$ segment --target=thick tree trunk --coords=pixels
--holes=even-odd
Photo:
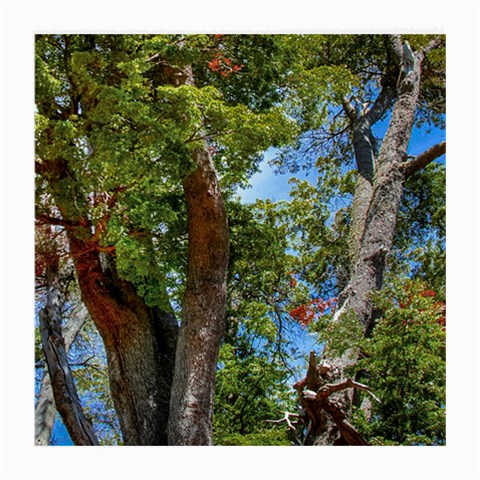
[[[354,125],[354,143],[359,173],[359,179],[356,187],[352,215],[352,229],[350,241],[350,255],[353,262],[351,275],[348,285],[340,295],[334,317],[334,321],[341,321],[344,316],[354,314],[367,334],[373,325],[374,318],[371,294],[382,287],[387,257],[392,248],[398,211],[403,191],[403,184],[408,172],[405,166],[406,154],[411,134],[420,88],[421,66],[425,53],[420,51],[415,54],[415,65],[410,72],[401,74],[397,88],[396,99],[389,126],[377,159],[373,154],[370,140],[371,136],[370,126],[379,118],[387,105],[393,98],[392,92],[384,89],[370,112]],[[315,445],[351,444],[332,419],[328,415],[323,427],[317,432]],[[351,349],[339,358],[330,358],[325,361],[334,366],[336,374],[331,381],[340,382],[345,379],[345,369],[355,365],[358,357],[358,351]],[[348,419],[353,401],[353,391],[333,395],[336,401]],[[392,42],[398,54],[402,49],[399,39],[394,36]]]
[[[351,262],[350,269],[354,269],[360,254],[361,241],[363,236],[369,206],[373,191],[373,183],[378,152],[376,140],[372,131],[372,127],[385,113],[390,106],[395,94],[394,88],[387,82],[383,87],[376,101],[370,110],[358,116],[355,109],[345,100],[344,107],[351,121],[352,137],[358,176],[355,188],[351,214],[351,223],[349,241],[349,254]]]
[[[39,314],[41,337],[56,407],[62,418],[68,432],[75,445],[91,446],[99,444],[91,424],[82,411],[81,403],[77,393],[72,373],[69,366],[66,348],[61,329],[63,300],[59,283],[58,262],[46,266],[47,289],[45,306]]]
[[[372,311],[370,295],[372,291],[381,289],[387,256],[392,247],[398,210],[403,191],[404,173],[402,166],[404,163],[412,129],[420,87],[421,57],[418,57],[415,67],[399,84],[398,93],[389,126],[376,162],[371,194],[362,198],[362,211],[363,225],[352,234],[356,236],[360,232],[356,260],[349,284],[340,297],[338,314],[352,309],[366,329],[370,326]]]
[[[39,395],[35,409],[35,445],[42,446],[49,445],[53,428],[55,422],[56,410],[51,382],[47,369],[45,369],[43,376]],[[88,313],[83,304],[81,310],[70,318],[62,330],[62,334],[65,344],[65,349],[67,354],[74,340],[86,321]]]
[[[112,254],[107,255],[91,249],[89,244],[69,232],[71,252],[74,257],[83,300],[103,340],[107,356],[111,394],[119,419],[125,445],[167,445],[167,424],[169,416],[170,393],[172,382],[178,326],[173,314],[148,307],[130,283],[119,278],[115,268],[115,260]]]
[[[86,201],[75,180],[75,175],[65,159],[43,160],[42,171],[49,183],[62,219],[40,216],[40,220],[64,226],[69,240],[70,254],[74,261],[82,299],[103,340],[107,357],[111,395],[120,423],[124,444],[129,445],[167,445],[167,428],[178,328],[174,313],[147,306],[132,284],[120,278],[116,270],[115,254],[110,251],[102,252],[97,239],[92,235],[93,227],[87,215]]]
[[[228,227],[224,205],[210,153],[206,147],[196,150],[193,154],[197,169],[184,180],[184,189],[187,206],[189,243],[187,283],[183,306],[183,316],[178,344],[174,380],[171,402],[171,413],[169,425],[169,444],[174,445],[210,445],[211,441],[215,373],[220,342],[225,328],[226,306],[226,285],[229,249]]]

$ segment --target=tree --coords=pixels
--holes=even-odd
[[[36,43],[36,122],[37,222],[64,227],[69,241],[69,253],[74,261],[82,298],[103,340],[107,354],[111,392],[120,421],[125,445],[207,444],[211,443],[211,421],[216,358],[225,323],[228,235],[226,213],[216,170],[229,172],[223,176],[226,189],[243,180],[263,149],[287,138],[292,130],[290,121],[277,110],[265,111],[269,103],[258,106],[244,105],[237,98],[240,87],[230,88],[221,80],[242,69],[255,77],[255,63],[244,67],[227,57],[235,37],[224,42],[211,35],[188,36],[78,35],[38,35]],[[254,58],[252,44],[239,42],[235,51],[244,63]],[[188,264],[171,264],[177,248],[187,244]],[[182,307],[180,337],[172,301],[179,298]],[[212,151],[219,151],[217,166],[212,163]],[[174,208],[172,203],[185,201],[186,207]],[[179,287],[172,278],[185,279]]]
[[[397,219],[405,181],[412,175],[446,152],[444,142],[433,146],[418,156],[408,156],[408,147],[414,122],[427,121],[441,125],[444,102],[444,78],[443,37],[410,37],[415,51],[398,35],[382,36],[368,35],[341,38],[327,37],[320,39],[323,55],[319,61],[329,63],[345,62],[346,68],[358,78],[355,94],[336,100],[342,108],[332,113],[329,127],[312,131],[310,127],[304,138],[304,145],[318,154],[317,166],[327,173],[329,161],[344,163],[340,156],[353,148],[357,173],[351,207],[348,212],[349,252],[350,263],[344,283],[341,287],[333,320],[335,324],[358,322],[357,337],[352,340],[352,345],[339,356],[324,359],[331,367],[329,382],[342,382],[357,364],[359,339],[370,334],[377,318],[372,301],[372,293],[382,288],[388,256],[392,250]],[[319,407],[318,416],[323,418],[322,428],[317,432],[316,444],[348,444],[350,440],[338,429],[339,425]],[[351,389],[335,399],[343,404],[343,415],[350,417],[353,394]],[[382,140],[375,137],[373,126],[388,115],[390,116],[388,128]],[[301,399],[309,399],[302,392]]]
[[[414,276],[433,282],[441,297],[444,283],[431,258],[443,259],[442,234],[429,236],[430,253],[420,252],[408,232],[410,218],[424,225],[428,214],[435,218],[435,228],[442,229],[442,202],[432,202],[430,192],[442,187],[444,172],[428,165],[446,150],[443,142],[414,157],[407,152],[413,126],[425,123],[442,126],[444,119],[444,63],[443,37],[380,35],[40,35],[36,38],[36,163],[37,223],[55,226],[65,232],[81,295],[105,346],[112,397],[126,445],[211,444],[215,381],[218,368],[218,422],[238,421],[238,431],[253,433],[261,417],[242,414],[256,403],[264,417],[275,408],[266,400],[273,384],[286,376],[283,366],[290,361],[285,342],[287,329],[301,328],[336,305],[322,362],[310,357],[310,372],[319,367],[329,379],[324,384],[313,373],[298,391],[305,411],[317,417],[315,432],[308,428],[308,443],[341,444],[363,440],[351,421],[352,388],[367,390],[357,364],[364,337],[369,337],[381,312],[374,309],[371,294],[407,265]],[[296,180],[291,203],[258,203],[251,215],[234,200],[237,187],[246,185],[265,149],[284,146],[276,164],[293,169],[317,167],[318,187]],[[249,399],[228,409],[228,382],[239,385]],[[264,365],[266,377],[242,383],[246,370]],[[332,339],[350,331],[345,352],[334,352]],[[258,351],[246,354],[242,345],[258,338]],[[376,129],[386,118],[391,122],[381,142]],[[252,393],[258,385],[265,396],[258,404]],[[223,369],[216,363],[222,340]],[[335,196],[347,201],[340,209],[334,205]],[[426,208],[414,211],[423,194]]]

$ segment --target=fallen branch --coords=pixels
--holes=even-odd
[[[343,438],[347,445],[356,446],[365,446],[369,444],[356,429],[347,421],[340,405],[336,403],[329,401],[327,397],[322,397],[310,390],[305,390],[302,395],[303,404],[305,405],[305,409],[311,417],[311,423],[318,423],[318,419],[316,418],[320,409],[327,413],[333,420],[337,426]],[[312,416],[312,411],[317,413]],[[334,392],[331,390],[330,394]]]
[[[301,422],[300,415],[298,414],[286,411],[281,419],[277,420],[265,420],[266,422],[271,423],[279,424],[285,422],[290,430],[293,432],[295,439],[295,443],[298,445],[303,445],[302,441],[301,436],[297,430],[298,426],[302,425],[303,427],[303,422]],[[297,427],[294,425],[290,419],[290,417],[296,418],[298,423]]]
[[[371,395],[377,402],[381,403],[380,399],[374,395],[369,387],[363,384],[356,382],[351,379],[348,379],[343,382],[338,383],[334,384],[327,384],[321,387],[317,392],[317,398],[322,401],[328,398],[332,393],[343,390],[349,388],[355,388],[360,390],[365,391]]]
[[[302,444],[306,444],[311,436],[315,436],[316,432],[330,419],[334,422],[338,429],[344,442],[348,445],[368,445],[359,432],[349,423],[343,410],[345,406],[341,401],[334,401],[330,399],[332,394],[351,388],[359,389],[366,392],[373,397],[376,401],[381,402],[372,392],[368,386],[355,381],[351,379],[347,379],[337,383],[329,383],[330,374],[333,369],[331,365],[325,363],[317,364],[314,352],[310,352],[310,356],[308,369],[306,377],[295,384],[294,387],[298,392],[302,406],[308,418],[308,428]]]

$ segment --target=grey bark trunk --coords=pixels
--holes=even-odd
[[[61,328],[63,300],[59,283],[58,264],[47,265],[46,272],[47,282],[46,305],[39,314],[41,337],[56,407],[61,416],[67,430],[75,445],[89,446],[100,445],[91,424],[84,414],[76,389],[72,373],[69,366],[66,348]]]
[[[46,369],[43,376],[38,400],[35,409],[35,431],[34,444],[40,446],[45,446],[49,445],[55,420],[56,412],[50,378]]]
[[[373,323],[373,313],[371,292],[381,289],[388,255],[392,247],[398,211],[402,195],[405,176],[404,164],[413,124],[420,89],[421,65],[425,54],[421,51],[416,54],[415,67],[407,74],[402,74],[399,80],[395,102],[390,123],[377,159],[373,154],[373,150],[369,145],[370,124],[358,124],[354,133],[355,150],[359,172],[359,178],[355,192],[352,215],[352,231],[350,241],[350,252],[353,263],[351,276],[348,285],[340,295],[334,317],[334,321],[340,321],[345,315],[354,314],[367,334]],[[318,433],[314,442],[315,445],[350,444],[334,423],[328,417],[323,428]],[[331,381],[339,382],[345,379],[345,369],[355,365],[358,357],[358,352],[351,348],[342,357],[326,359],[330,364],[334,365],[337,375]],[[353,401],[353,392],[344,392],[336,398],[337,404],[341,406],[348,419]]]
[[[389,126],[382,145],[375,167],[371,195],[363,197],[362,203],[364,223],[359,229],[358,253],[349,285],[342,294],[339,303],[339,312],[353,310],[366,330],[370,326],[372,310],[370,295],[372,291],[381,289],[387,256],[392,247],[398,210],[403,191],[404,172],[402,167],[410,139],[420,87],[421,63],[419,58],[413,71],[400,82],[398,93]]]
[[[56,415],[56,410],[50,378],[47,370],[45,368],[43,376],[39,395],[35,409],[35,437],[34,444],[40,446],[45,446],[49,445]],[[71,346],[77,335],[85,323],[88,315],[88,312],[82,304],[80,311],[72,316],[67,323],[62,329],[62,335],[64,339],[66,352],[68,354]]]

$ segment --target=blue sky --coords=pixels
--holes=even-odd
[[[260,171],[256,173],[251,177],[249,182],[250,188],[240,189],[237,191],[243,203],[252,203],[259,199],[269,199],[273,201],[286,200],[290,199],[289,193],[292,187],[288,182],[292,178],[306,179],[313,183],[317,176],[314,170],[308,172],[301,170],[294,174],[290,173],[279,174],[275,173],[276,168],[269,165],[269,161],[275,156],[275,149],[272,148],[266,151],[263,159],[259,166]]]
[[[275,167],[270,166],[269,162],[273,157],[275,153],[275,149],[270,149],[265,152],[264,158],[260,164],[260,171],[254,174],[250,180],[250,188],[244,189],[239,189],[238,193],[243,203],[251,203],[258,199],[271,199],[272,201],[289,200],[289,193],[292,186],[288,183],[290,178],[295,177],[302,179],[306,179],[313,183],[316,179],[316,175],[314,171],[306,172],[301,170],[294,174],[289,173],[281,174],[275,174]],[[421,128],[413,128],[408,154],[413,155],[418,155],[432,146],[445,140],[445,129],[433,128],[429,129],[424,126]],[[375,125],[374,132],[378,137],[383,138],[389,124],[385,121]],[[445,163],[445,155],[436,160],[436,161]]]

